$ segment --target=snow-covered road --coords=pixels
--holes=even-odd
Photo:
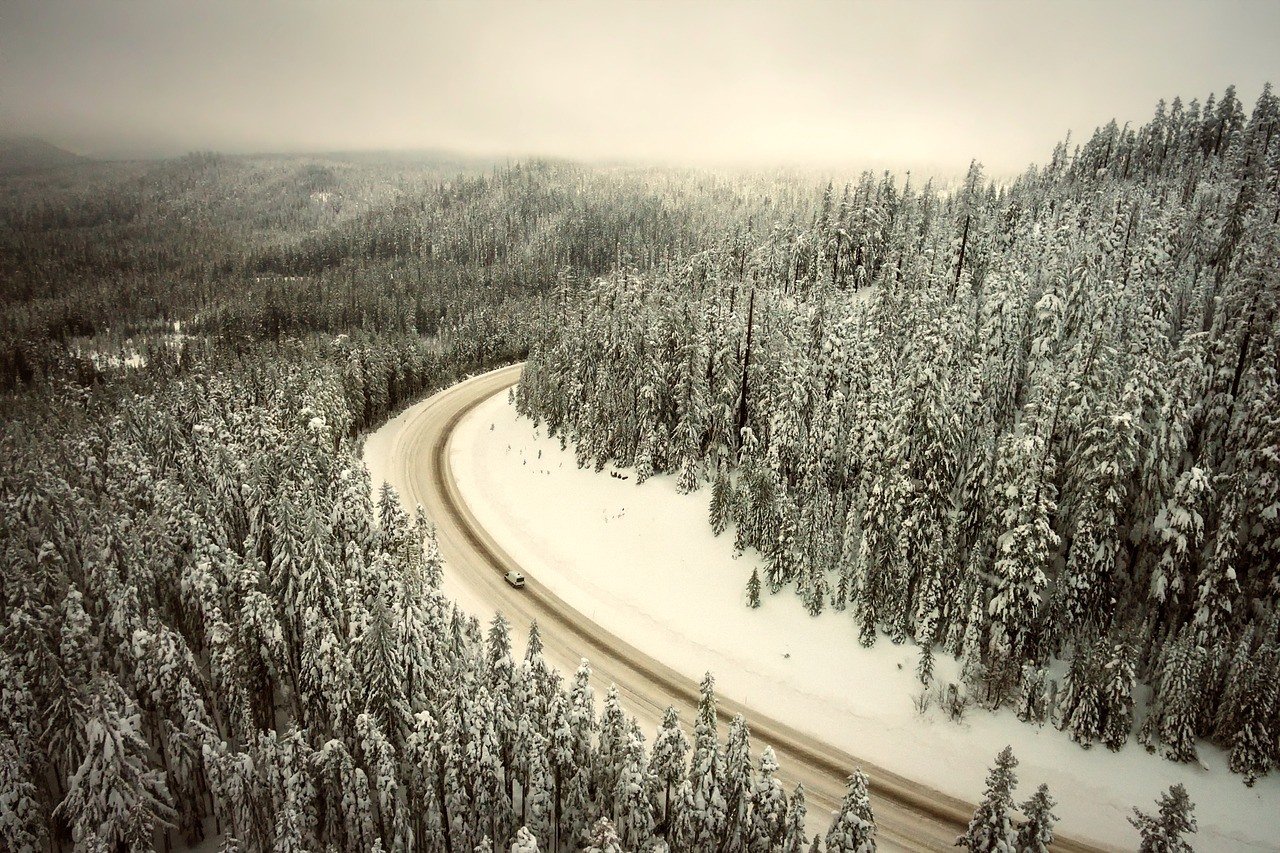
[[[751,566],[731,560],[731,536],[713,539],[705,525],[705,496],[681,496],[661,477],[636,490],[634,483],[575,468],[573,455],[514,415],[502,391],[519,377],[515,367],[469,380],[409,409],[369,438],[365,454],[374,482],[391,481],[408,504],[422,503],[439,525],[442,549],[449,563],[445,590],[482,619],[501,609],[519,637],[536,617],[552,662],[569,674],[582,656],[592,660],[599,692],[616,682],[625,705],[652,734],[667,703],[676,705],[687,724],[694,719],[697,677],[705,667],[717,672],[722,714],[745,713],[757,747],[775,746],[788,784],[803,780],[810,800],[810,831],[821,831],[841,795],[845,772],[859,765],[869,773],[883,848],[938,849],[949,847],[972,807],[905,777],[912,776],[951,793],[976,797],[991,758],[1008,734],[1024,764],[1019,794],[1027,796],[1039,781],[1048,781],[1061,799],[1066,832],[1127,847],[1132,835],[1124,821],[1128,805],[1145,803],[1189,770],[1140,753],[1136,743],[1119,756],[1097,750],[1086,754],[1052,729],[1039,730],[977,711],[963,726],[917,716],[911,706],[912,650],[883,642],[870,652],[848,645],[839,616],[810,619],[793,596],[767,597],[762,611],[749,611],[733,598]],[[1266,849],[1266,802],[1275,791],[1248,789],[1230,777],[1235,808],[1246,825],[1222,825],[1203,799],[1197,849]],[[523,593],[507,588],[500,573],[516,564],[532,579]],[[829,644],[827,660],[809,646]],[[814,667],[829,672],[826,686]],[[938,660],[942,679],[950,661]]]
[[[482,619],[501,609],[519,638],[536,618],[550,662],[569,674],[584,656],[592,662],[598,694],[616,683],[624,707],[651,733],[657,729],[664,708],[673,704],[688,725],[696,716],[697,683],[623,641],[570,606],[532,576],[524,591],[512,590],[501,575],[516,562],[478,523],[461,497],[451,469],[449,442],[458,423],[474,408],[518,380],[520,365],[469,379],[406,410],[368,438],[364,455],[374,483],[391,482],[407,505],[422,504],[437,525],[441,550],[447,562],[446,592]],[[843,793],[845,774],[860,765],[870,777],[882,849],[936,850],[949,848],[972,810],[967,804],[870,765],[818,739],[756,712],[727,697],[721,697],[720,710],[725,723],[738,712],[750,719],[755,746],[773,745],[781,766],[780,777],[788,787],[803,781],[809,803],[811,832],[822,831]]]

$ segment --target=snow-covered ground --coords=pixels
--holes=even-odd
[[[1203,767],[1178,765],[1146,752],[1134,740],[1118,754],[1099,746],[1086,752],[1054,728],[1024,725],[1009,712],[970,710],[961,724],[948,721],[936,705],[921,716],[912,699],[922,691],[914,675],[917,657],[914,645],[894,646],[884,637],[870,650],[860,647],[849,615],[832,612],[811,619],[791,590],[764,599],[758,611],[745,607],[745,583],[757,561],[753,553],[734,558],[732,529],[715,538],[707,522],[707,490],[681,496],[670,477],[656,477],[637,487],[633,471],[626,480],[576,467],[573,452],[517,416],[505,392],[481,404],[458,426],[450,456],[460,490],[478,520],[528,572],[573,606],[626,641],[692,678],[713,670],[719,692],[878,765],[973,802],[981,793],[986,772],[998,750],[1011,743],[1020,761],[1018,799],[1027,798],[1041,781],[1049,783],[1064,833],[1121,847],[1133,847],[1138,836],[1126,820],[1133,804],[1153,811],[1155,797],[1175,781],[1185,784],[1195,804],[1200,832],[1191,838],[1198,851],[1280,850],[1280,779],[1263,779],[1252,790],[1227,771],[1223,752],[1202,744]],[[934,671],[938,684],[957,680],[955,662],[940,654]]]

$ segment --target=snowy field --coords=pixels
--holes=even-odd
[[[980,797],[987,768],[1000,748],[1010,743],[1020,761],[1017,797],[1020,802],[1042,781],[1050,785],[1064,833],[1131,850],[1139,838],[1126,819],[1133,804],[1151,812],[1156,796],[1174,782],[1184,783],[1196,805],[1199,833],[1191,838],[1197,851],[1280,850],[1280,779],[1261,779],[1252,790],[1227,771],[1225,753],[1205,744],[1199,746],[1204,767],[1178,765],[1145,752],[1134,740],[1119,754],[1098,746],[1086,752],[1054,728],[1023,725],[1009,711],[993,714],[972,708],[961,723],[952,723],[935,705],[921,715],[912,699],[922,691],[914,673],[917,657],[914,645],[894,646],[884,637],[870,650],[861,647],[848,614],[829,612],[812,619],[789,588],[775,597],[764,592],[760,610],[745,607],[745,583],[757,561],[752,553],[734,558],[732,529],[715,538],[707,522],[708,491],[678,495],[673,478],[658,476],[637,487],[633,471],[626,480],[577,468],[572,453],[516,415],[505,391],[480,405],[459,425],[451,447],[451,460],[461,492],[478,520],[525,569],[570,604],[620,637],[693,679],[713,670],[719,693],[808,732],[864,759],[970,801]],[[958,680],[955,661],[940,654],[935,671],[937,684]]]

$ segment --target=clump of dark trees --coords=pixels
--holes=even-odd
[[[1049,162],[1004,185],[986,181],[978,164],[951,189],[870,176],[828,192],[805,226],[746,229],[689,259],[648,270],[622,270],[557,296],[558,320],[535,342],[516,402],[523,411],[576,443],[580,465],[616,463],[675,476],[685,491],[710,482],[710,524],[763,555],[768,589],[793,588],[811,612],[844,611],[861,643],[914,641],[920,650],[919,676],[928,685],[937,649],[960,658],[972,697],[991,706],[1012,705],[1025,720],[1052,720],[1081,744],[1119,749],[1131,736],[1179,761],[1195,761],[1197,739],[1208,738],[1230,752],[1230,767],[1249,783],[1275,766],[1280,728],[1280,452],[1280,104],[1268,85],[1250,113],[1229,88],[1220,100],[1161,103],[1147,125],[1101,127],[1082,145],[1059,144]],[[1048,668],[1055,659],[1067,664],[1061,690],[1051,691]],[[1135,721],[1135,692],[1150,689],[1149,713]]]

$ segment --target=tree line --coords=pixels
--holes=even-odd
[[[716,533],[732,529],[737,550],[756,549],[766,566],[748,582],[748,599],[791,587],[811,612],[843,611],[860,643],[913,641],[920,651],[918,677],[929,685],[937,650],[960,658],[969,696],[991,707],[1012,706],[1023,720],[1056,723],[1081,744],[1120,749],[1130,736],[1178,761],[1194,761],[1200,737],[1222,744],[1247,784],[1275,767],[1280,729],[1280,572],[1280,314],[1280,104],[1268,85],[1248,115],[1230,87],[1219,100],[1161,103],[1145,126],[1102,126],[1082,145],[1058,144],[1049,162],[1004,185],[986,180],[976,162],[959,185],[945,190],[869,175],[841,189],[829,185],[805,227],[744,228],[690,258],[648,269],[625,268],[554,296],[556,319],[535,342],[516,398],[519,410],[576,444],[579,465],[635,465],[639,480],[669,472],[685,491],[710,483],[709,523]],[[1134,719],[1143,689],[1151,691],[1145,718]],[[1061,683],[1048,675],[1054,660],[1066,663]]]

